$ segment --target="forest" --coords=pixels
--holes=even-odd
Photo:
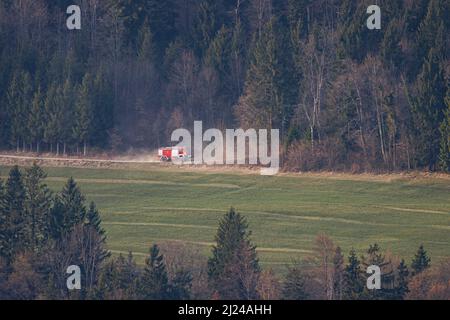
[[[382,25],[380,30],[369,30],[366,25],[368,1],[342,0],[164,0],[57,0],[0,0],[0,148],[5,151],[65,154],[83,154],[101,152],[126,152],[132,150],[150,150],[170,143],[170,133],[177,128],[190,128],[195,120],[202,120],[207,128],[279,128],[281,135],[281,163],[286,170],[386,171],[419,170],[446,171],[450,169],[449,18],[450,3],[445,0],[377,0],[381,9]],[[66,8],[73,3],[80,5],[82,14],[82,30],[68,30]]]

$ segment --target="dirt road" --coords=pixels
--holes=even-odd
[[[36,163],[42,166],[60,166],[83,167],[92,167],[96,168],[105,167],[115,167],[121,164],[157,164],[161,162],[154,156],[150,155],[131,157],[133,156],[125,157],[120,157],[108,159],[89,158],[67,157],[34,156],[30,155],[18,155],[0,154],[0,165],[16,165],[27,166]]]

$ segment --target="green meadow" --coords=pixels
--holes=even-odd
[[[378,178],[352,176],[302,175],[261,176],[256,174],[194,170],[147,165],[141,168],[118,169],[46,168],[48,175],[47,184],[55,191],[60,190],[68,177],[73,176],[89,201],[95,201],[100,210],[109,248],[115,254],[133,251],[140,262],[152,243],[176,241],[198,246],[208,256],[219,221],[228,208],[233,207],[246,217],[263,266],[280,270],[293,261],[307,257],[314,248],[314,239],[320,232],[328,235],[347,252],[353,247],[360,255],[371,244],[376,242],[384,249],[409,261],[421,243],[434,261],[450,256],[450,180],[430,177],[412,178],[398,176]],[[0,173],[3,179],[7,176],[9,167],[0,167]]]

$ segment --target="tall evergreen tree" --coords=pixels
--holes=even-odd
[[[152,31],[157,59],[158,64],[163,61],[164,54],[170,43],[176,39],[178,32],[175,26],[177,17],[176,10],[176,3],[172,0],[161,1],[157,0],[146,0],[146,9],[148,13],[148,19],[151,31]]]
[[[409,278],[408,279],[409,273],[408,268],[403,258],[397,268],[397,275],[395,291],[394,298],[400,300],[404,299],[409,290],[408,288]]]
[[[245,268],[247,273],[255,275],[259,274],[260,270],[256,252],[256,247],[251,244],[247,221],[241,215],[231,208],[221,221],[215,238],[216,244],[213,248],[213,255],[208,261],[208,273],[209,279],[213,288],[222,298],[235,299],[248,299],[248,293],[245,289],[245,285],[239,275]],[[246,262],[245,266],[239,262],[239,257],[245,257]]]
[[[81,85],[78,92],[78,97],[75,108],[75,120],[73,130],[73,136],[75,141],[78,145],[83,143],[83,154],[86,155],[87,151],[87,144],[89,141],[92,130],[93,118],[93,112],[92,89],[92,81],[91,77],[88,72],[84,77]]]
[[[443,21],[442,11],[443,7],[439,0],[430,0],[428,4],[427,12],[418,29],[417,36],[417,51],[418,66],[420,71],[421,62],[427,59],[431,49],[436,49],[437,46],[442,45],[442,44],[437,43],[443,40],[441,37],[443,36],[439,29],[443,27],[444,19]]]
[[[54,152],[53,147],[56,142],[57,142],[58,138],[59,119],[59,107],[57,104],[57,87],[55,83],[52,83],[48,88],[44,105],[45,110],[45,114],[48,116],[47,121],[45,124],[44,133],[44,138],[45,142],[49,144],[50,148],[50,152]]]
[[[62,190],[60,195],[55,197],[52,209],[51,210],[51,233],[54,239],[59,239],[71,232],[76,225],[85,222],[86,216],[85,199],[73,178],[70,178]],[[92,212],[91,217],[95,215]]]
[[[29,244],[27,224],[26,221],[25,207],[26,191],[24,186],[22,174],[17,166],[15,166],[10,171],[8,179],[6,183],[6,187],[0,209],[1,209],[2,231],[2,241],[0,249],[0,254],[8,264],[12,262],[17,253],[27,248]]]
[[[197,55],[201,57],[205,54],[208,48],[215,37],[217,32],[221,27],[223,23],[220,18],[218,11],[218,1],[210,0],[202,0],[199,5],[199,8],[193,36],[194,43]]]
[[[11,82],[7,95],[7,101],[9,108],[11,137],[12,141],[16,146],[18,152],[20,148],[21,143],[23,151],[25,151],[25,144],[29,139],[27,122],[28,118],[28,114],[31,109],[32,99],[32,85],[29,73],[23,71],[15,74]]]
[[[244,94],[239,101],[235,110],[235,114],[242,127],[247,128],[281,128],[281,135],[285,134],[291,118],[291,109],[294,102],[295,94],[295,83],[290,82],[284,75],[288,73],[287,66],[288,56],[283,49],[283,44],[285,44],[285,37],[280,30],[280,26],[276,19],[272,18],[266,25],[260,38],[256,39],[251,55],[250,65],[248,70]]]
[[[441,139],[440,140],[439,165],[440,169],[445,172],[450,172],[450,90],[448,90],[446,101],[447,108],[444,119],[442,121],[440,128]]]
[[[75,96],[72,83],[68,77],[64,83],[62,90],[62,95],[61,117],[59,120],[61,129],[60,132],[61,138],[63,145],[63,154],[65,155],[67,151],[67,144],[73,141],[72,129],[74,124],[74,104]]]
[[[7,211],[6,194],[4,185],[2,180],[0,178],[0,258],[4,258],[8,252],[7,228],[8,226],[7,224],[8,220]]]
[[[51,193],[44,181],[47,176],[45,172],[38,166],[35,164],[25,172],[25,177],[24,181],[26,193],[25,207],[27,218],[27,223],[29,226],[29,231],[30,247],[36,251],[45,243],[49,236],[49,216],[51,205]]]
[[[428,256],[426,251],[425,250],[423,245],[420,245],[420,246],[411,264],[412,271],[412,275],[416,275],[422,272],[428,268],[429,268],[431,260]]]
[[[356,252],[352,249],[348,258],[348,264],[345,269],[345,290],[344,295],[345,299],[356,300],[360,298],[364,288],[364,284],[361,275],[361,264],[356,255]]]
[[[427,166],[431,170],[435,170],[438,163],[440,140],[440,136],[439,128],[444,117],[445,104],[444,99],[446,91],[445,81],[443,71],[440,60],[439,49],[432,48],[423,66],[422,71],[418,77],[416,85],[417,87],[417,96],[413,102],[413,113],[416,125],[417,152],[417,159],[420,166]]]
[[[114,127],[114,112],[113,89],[103,67],[97,71],[94,81],[94,108],[92,116],[94,120],[91,132],[92,138],[92,143],[96,146],[103,148],[108,148],[109,131]]]
[[[100,236],[105,236],[105,231],[101,226],[101,220],[99,212],[94,202],[90,202],[89,208],[86,215],[86,225],[92,226]]]
[[[302,271],[302,269],[298,267],[292,267],[288,272],[285,279],[283,290],[283,298],[289,300],[306,300],[309,295],[306,288],[305,283],[306,277]]]
[[[160,254],[159,249],[157,245],[153,245],[150,250],[150,254],[146,261],[144,272],[141,281],[141,290],[142,298],[150,300],[160,300],[167,299],[169,295],[170,289],[168,277],[165,264],[163,255]]]
[[[45,109],[45,105],[44,96],[42,93],[41,87],[39,87],[34,94],[31,111],[29,115],[28,122],[28,126],[30,131],[30,135],[31,143],[35,143],[36,147],[36,152],[40,152],[41,141],[42,142],[44,138],[44,133],[45,127],[47,120]]]

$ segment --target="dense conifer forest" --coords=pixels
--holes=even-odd
[[[399,170],[420,169],[449,171],[450,101],[448,86],[449,62],[449,2],[444,0],[378,0],[382,17],[381,30],[369,30],[366,26],[368,1],[342,0],[200,0],[84,0],[76,1],[20,0],[1,0],[0,6],[0,147],[4,150],[20,152],[49,152],[57,154],[80,154],[99,151],[125,152],[131,149],[152,149],[170,143],[170,133],[178,127],[191,128],[194,120],[202,120],[205,127],[226,128],[277,128],[281,133],[283,167],[292,170]],[[68,30],[66,9],[73,1],[82,7],[82,30]]]

